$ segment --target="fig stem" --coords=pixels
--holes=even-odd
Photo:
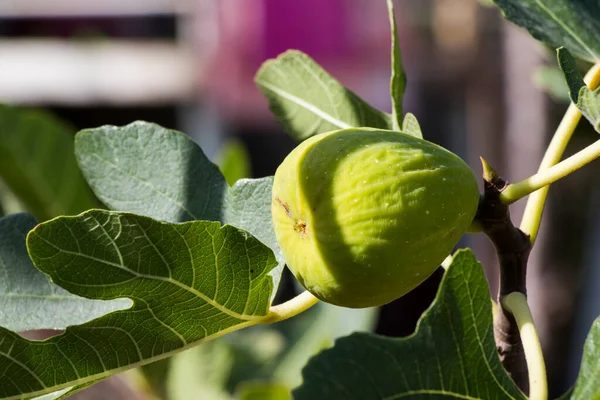
[[[515,291],[526,295],[526,277],[527,261],[532,245],[527,235],[512,224],[508,206],[500,201],[500,195],[508,184],[496,174],[484,174],[484,193],[481,198],[476,217],[483,227],[483,231],[493,244],[498,254],[500,279],[498,297],[498,306],[494,315],[494,333],[498,353],[503,366],[514,381],[524,392],[528,391],[528,375],[524,349],[519,333],[518,325],[513,316],[503,305],[504,298]],[[487,163],[482,162],[484,170],[492,171]]]
[[[572,135],[581,118],[582,114],[575,105],[571,103],[561,121],[546,151],[539,168],[537,172],[541,172],[551,167],[559,162]],[[534,243],[537,237],[540,225],[544,207],[548,192],[549,187],[545,186],[532,194],[528,199],[521,224],[519,228],[530,236],[531,243]],[[600,64],[595,64],[587,73],[584,80],[590,89],[594,90],[600,83]]]
[[[548,400],[548,391],[545,364],[542,350],[531,312],[524,294],[519,292],[514,292],[506,295],[501,305],[514,316],[517,324],[526,359],[529,378],[529,399],[534,400]]]
[[[295,316],[305,311],[319,302],[319,299],[307,291],[305,291],[288,301],[270,308],[269,312],[265,318],[260,321],[263,324],[269,324],[281,321]]]
[[[528,178],[517,183],[508,185],[504,191],[500,194],[500,200],[505,204],[511,204],[520,199],[568,175],[591,162],[600,156],[600,139],[584,149],[547,169],[543,170]]]

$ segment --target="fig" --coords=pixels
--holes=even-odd
[[[469,227],[476,213],[479,197],[477,181],[471,169],[460,157],[437,145],[401,132],[364,128],[351,128],[317,135],[298,145],[285,159],[275,173],[272,196],[272,214],[275,232],[287,264],[303,287],[323,301],[344,307],[359,308],[383,305],[402,296],[416,287],[435,271]]]

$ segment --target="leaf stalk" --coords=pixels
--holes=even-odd
[[[537,331],[534,324],[532,315],[525,296],[523,293],[513,292],[504,297],[502,304],[505,310],[512,314],[517,324],[526,359],[529,378],[529,400],[548,400],[548,390],[545,364],[542,350]]]
[[[295,316],[305,311],[319,302],[319,299],[306,290],[304,292],[290,300],[276,306],[271,307],[269,312],[265,318],[261,320],[261,324],[269,324],[285,320]]]
[[[511,204],[520,199],[542,188],[546,187],[552,183],[568,175],[591,162],[600,156],[600,140],[582,150],[568,158],[524,180],[507,186],[500,196],[500,200],[505,204]]]

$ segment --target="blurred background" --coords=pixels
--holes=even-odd
[[[255,177],[270,175],[295,144],[276,123],[252,78],[263,61],[293,47],[309,54],[342,83],[375,106],[390,112],[389,89],[390,63],[390,35],[385,0],[367,0],[1,0],[0,5],[0,103],[46,109],[80,129],[108,124],[123,125],[136,120],[146,120],[188,133],[212,159],[217,159],[225,144],[235,142],[248,152],[249,168],[245,174]],[[521,180],[535,172],[549,139],[567,106],[566,87],[557,71],[554,52],[503,20],[498,10],[487,2],[474,0],[395,0],[395,5],[404,64],[408,79],[404,108],[418,117],[425,137],[461,155],[479,173],[481,155],[509,181]],[[552,186],[539,239],[529,266],[529,297],[544,346],[552,394],[558,395],[572,385],[578,370],[583,342],[594,318],[600,313],[600,248],[595,245],[600,235],[600,220],[596,206],[600,197],[597,163]],[[416,291],[373,312],[374,317],[361,327],[386,335],[403,336],[412,333],[419,317],[432,301],[442,274],[438,271]],[[110,379],[77,395],[79,399],[148,398],[131,379]],[[472,246],[483,264],[495,294],[496,261],[493,249],[483,235],[465,237],[461,246]],[[596,140],[596,133],[583,121],[568,150],[570,154]],[[279,301],[292,296],[295,288],[289,276],[283,280]],[[522,201],[512,207],[513,219],[518,226],[524,205]],[[262,335],[267,342],[278,338]]]

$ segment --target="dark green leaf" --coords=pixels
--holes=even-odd
[[[269,272],[277,263],[269,249],[244,231],[228,225],[221,227],[218,222],[198,221],[179,224],[169,224],[132,214],[93,210],[75,217],[61,217],[39,225],[28,235],[28,249],[36,267],[50,276],[55,283],[75,294],[89,298],[108,300],[129,297],[133,302],[132,308],[111,313],[81,325],[68,327],[65,333],[42,342],[28,340],[0,327],[0,398],[17,399],[25,396],[40,395],[98,380],[122,371],[158,360],[208,340],[263,321],[268,312],[273,285]]]
[[[40,111],[22,110],[6,106],[0,106],[0,177],[39,220],[46,220],[59,215],[72,215],[98,206],[84,180],[78,168],[73,153],[73,129],[50,115]]]
[[[80,324],[110,312],[127,307],[132,303],[127,300],[119,300],[109,301],[91,300],[73,295],[52,283],[48,277],[35,268],[28,255],[26,245],[26,234],[37,225],[34,217],[28,214],[15,214],[0,219],[0,326],[15,331],[22,331],[38,329],[63,329],[70,325]]]
[[[388,12],[390,21],[391,33],[391,43],[392,47],[391,56],[392,72],[390,86],[390,91],[392,103],[392,129],[398,131],[402,125],[403,113],[403,109],[402,105],[404,93],[406,85],[406,76],[403,68],[400,48],[398,40],[397,28],[392,0],[387,0]]]
[[[407,113],[404,118],[402,127],[401,131],[405,133],[409,134],[418,138],[423,138],[422,132],[418,121],[415,116],[411,113]]]
[[[372,107],[338,82],[307,55],[297,50],[290,50],[273,59],[266,61],[258,71],[255,80],[258,86],[268,100],[270,108],[277,120],[292,137],[299,141],[319,133],[351,127],[369,127],[387,129],[393,129],[391,116]]]
[[[600,3],[596,1],[579,0],[493,0],[502,10],[505,18],[522,27],[526,28],[532,36],[539,40],[546,42],[556,48],[564,46],[578,57],[590,61],[600,61]]]
[[[123,127],[106,126],[82,131],[77,134],[75,142],[76,156],[83,173],[97,196],[111,209],[136,213],[169,222],[181,222],[197,220],[219,221],[245,229],[273,250],[280,264],[270,272],[277,288],[284,263],[272,226],[270,209],[272,178],[252,179],[241,179],[230,189],[217,166],[209,161],[199,146],[185,134],[145,122],[136,122]]]
[[[583,357],[578,377],[569,399],[576,400],[600,399],[600,381],[598,378],[600,375],[600,317],[595,321],[585,343],[584,348]]]
[[[293,393],[296,400],[321,398],[326,399],[362,400],[422,397],[426,398],[513,399],[525,399],[524,395],[515,385],[505,372],[497,355],[493,332],[489,290],[481,267],[470,250],[458,252],[444,278],[435,301],[421,319],[416,332],[411,337],[398,339],[359,333],[338,340],[332,349],[326,350],[311,360],[303,372],[303,385]]]
[[[599,133],[600,131],[600,89],[591,90],[586,86],[582,77],[576,65],[576,61],[566,48],[561,48],[557,50],[559,64],[566,79],[569,90],[569,95],[571,99],[581,112],[590,122]]]
[[[219,154],[217,163],[223,175],[230,186],[234,184],[238,180],[244,178],[249,178],[251,174],[250,156],[246,148],[241,141],[227,141]]]

